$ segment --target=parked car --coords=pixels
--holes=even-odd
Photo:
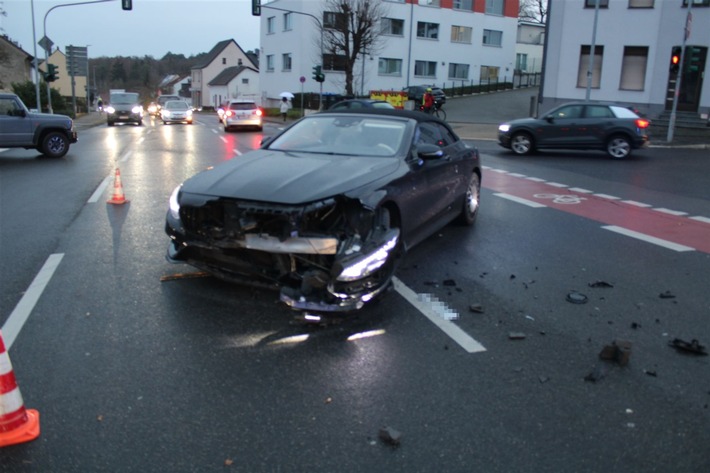
[[[413,100],[417,106],[422,103],[424,93],[428,88],[432,88],[432,94],[437,104],[441,107],[445,104],[447,98],[443,90],[439,87],[431,85],[418,85],[406,87],[402,90],[408,93],[408,100]]]
[[[384,294],[390,283],[401,256],[408,250],[454,219],[465,225],[474,224],[479,208],[481,165],[478,151],[462,142],[448,124],[429,115],[409,110],[371,109],[328,111],[306,116],[276,136],[267,138],[259,148],[195,175],[176,187],[170,198],[165,229],[170,238],[167,257],[170,262],[184,262],[229,281],[280,289],[280,300],[295,310],[319,314],[354,311]]]
[[[642,118],[625,106],[614,104],[571,102],[562,105],[548,112],[541,118],[526,118],[514,120],[500,125],[498,131],[499,145],[512,150],[515,154],[526,155],[538,149],[586,149],[604,150],[611,158],[622,159],[626,157],[635,149],[647,146],[649,139],[647,132],[650,124],[648,119]]]
[[[362,108],[373,108],[394,109],[395,107],[387,101],[370,99],[348,99],[336,103],[331,106],[328,110],[356,109]]]
[[[193,124],[193,112],[191,107],[183,100],[166,101],[161,110],[161,116],[163,124],[174,123],[182,123]]]
[[[107,116],[107,125],[112,127],[116,123],[134,123],[139,126],[142,125],[143,114],[144,112],[139,97],[139,93],[124,92],[110,93],[109,105],[105,109]]]
[[[77,133],[72,119],[67,115],[38,113],[29,111],[19,96],[13,93],[0,93],[0,148],[15,148],[36,149],[45,156],[55,158],[63,157],[68,151],[71,143],[77,143]]]
[[[252,100],[237,100],[229,102],[222,116],[222,120],[225,132],[238,127],[254,127],[258,130],[263,130],[263,112],[259,106]]]

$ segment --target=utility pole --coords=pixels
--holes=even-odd
[[[595,0],[595,10],[593,26],[592,40],[590,48],[590,52],[587,75],[587,84],[586,88],[585,101],[589,101],[591,93],[592,82],[594,66],[595,49],[597,28],[598,19],[599,11],[599,6],[600,0]]]

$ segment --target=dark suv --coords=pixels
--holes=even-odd
[[[77,134],[74,128],[72,119],[68,116],[56,114],[34,113],[29,111],[21,100],[16,94],[8,93],[0,93],[0,148],[15,148],[36,149],[47,157],[59,158],[65,155],[68,151],[71,143],[77,143]]]
[[[423,96],[427,88],[431,88],[436,103],[441,107],[446,103],[446,96],[443,90],[439,87],[434,86],[430,85],[419,85],[415,86],[410,86],[403,89],[404,92],[407,92],[409,100],[413,100],[417,104],[422,104]]]
[[[116,123],[134,123],[139,126],[142,125],[143,113],[144,113],[142,105],[140,101],[138,93],[125,92],[111,93],[109,104],[105,109],[107,116],[107,125],[112,126]]]

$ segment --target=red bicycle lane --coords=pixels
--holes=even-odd
[[[710,254],[710,223],[652,208],[609,196],[587,192],[580,192],[559,184],[552,184],[541,180],[494,170],[488,170],[482,179],[484,188],[495,191],[513,199],[523,199],[523,203],[547,207],[584,217],[607,225],[606,229],[644,240],[679,251],[698,251]]]

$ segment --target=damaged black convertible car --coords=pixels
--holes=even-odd
[[[473,225],[479,209],[481,166],[478,151],[460,140],[448,124],[420,111],[368,110],[324,112],[307,116],[272,138],[266,138],[260,148],[191,177],[175,189],[170,198],[166,229],[170,239],[168,261],[185,263],[226,280],[280,290],[280,300],[298,311],[325,313],[355,311],[384,293],[389,286],[401,255],[454,219],[465,225]]]

